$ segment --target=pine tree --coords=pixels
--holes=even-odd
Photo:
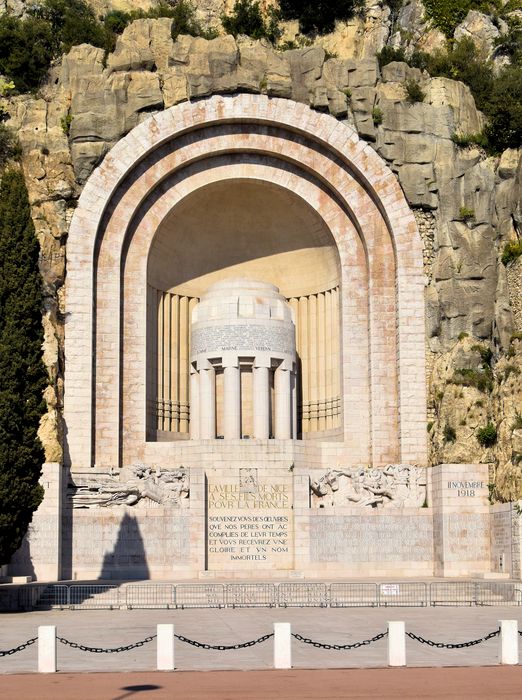
[[[47,375],[42,359],[43,330],[42,325],[42,288],[38,265],[39,246],[30,214],[28,195],[23,175],[19,170],[10,170],[2,176],[0,187],[0,563],[6,563],[21,544],[24,535],[43,496],[43,490],[38,482],[44,457],[44,452],[37,433],[44,406],[42,393],[47,383]]]

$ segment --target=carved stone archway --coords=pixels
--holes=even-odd
[[[426,404],[424,342],[424,283],[421,242],[414,219],[396,179],[374,150],[359,138],[352,128],[291,101],[256,95],[218,96],[192,103],[184,103],[149,118],[120,141],[86,183],[72,222],[67,249],[65,410],[67,459],[74,470],[113,467],[139,460],[173,463],[191,450],[187,445],[146,441],[147,262],[157,229],[180,202],[215,182],[259,182],[290,192],[318,214],[332,235],[339,254],[341,274],[341,356],[343,435],[323,453],[338,461],[379,465],[392,461],[426,464]]]

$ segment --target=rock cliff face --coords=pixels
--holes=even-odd
[[[74,47],[51,72],[50,79],[37,97],[19,95],[4,105],[11,115],[10,124],[18,129],[35,224],[42,249],[41,271],[45,282],[45,359],[54,384],[46,394],[49,410],[40,429],[49,462],[60,459],[60,411],[62,392],[63,289],[68,225],[82,185],[113,144],[150,114],[178,103],[216,93],[259,92],[303,102],[353,125],[384,159],[396,175],[417,218],[425,250],[428,373],[431,450],[431,462],[491,462],[496,473],[496,497],[522,496],[522,425],[518,411],[522,410],[522,341],[512,337],[522,331],[522,259],[505,267],[499,257],[506,242],[515,239],[522,225],[522,149],[505,151],[501,157],[487,157],[478,147],[458,148],[451,135],[478,133],[485,122],[465,84],[443,78],[433,78],[398,61],[379,69],[375,53],[388,40],[398,46],[430,48],[441,44],[441,35],[425,24],[419,0],[413,0],[401,9],[391,34],[390,10],[379,2],[370,2],[366,19],[340,25],[334,34],[318,39],[312,47],[277,52],[268,42],[222,36],[212,40],[182,36],[172,42],[169,19],[139,20],[131,24],[118,39],[114,52],[105,58],[103,50],[86,45]],[[473,37],[487,55],[496,32],[477,13],[470,13],[457,31]],[[206,0],[197,7],[211,25],[226,6],[221,0]],[[476,433],[490,422],[497,427],[498,439],[490,448],[480,444]],[[424,101],[411,104],[406,100],[405,81],[414,79],[425,93]],[[97,10],[126,3],[96,2]],[[487,389],[475,386],[482,375],[487,375]],[[21,1],[7,4],[22,10]],[[492,357],[484,364],[487,349]]]

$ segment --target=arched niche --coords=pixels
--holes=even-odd
[[[343,427],[332,453],[338,462],[380,464],[390,461],[426,462],[423,275],[421,242],[414,219],[394,176],[375,152],[348,126],[290,101],[251,95],[215,97],[179,105],[146,120],[114,147],[86,184],[72,222],[68,246],[66,353],[66,417],[68,458],[73,469],[116,466],[140,459],[171,462],[183,454],[183,446],[147,440],[147,335],[147,308],[148,260],[158,256],[153,242],[175,238],[175,219],[192,200],[241,182],[247,187],[266,188],[310,211],[310,227],[334,243],[324,253],[337,261],[339,284],[339,365]],[[295,235],[293,254],[310,247],[304,234],[300,248]],[[304,287],[288,294],[306,292],[305,272],[300,276]],[[168,291],[188,282],[178,277]],[[196,271],[191,280],[205,277]]]

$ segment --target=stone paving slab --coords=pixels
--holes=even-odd
[[[522,630],[522,608],[507,607],[469,608],[394,608],[307,609],[204,609],[184,610],[44,611],[24,613],[6,613],[0,615],[0,649],[11,648],[36,635],[38,625],[56,625],[60,636],[90,646],[115,647],[137,641],[155,633],[157,623],[173,623],[178,634],[209,644],[232,644],[257,638],[272,631],[274,622],[290,622],[294,632],[321,642],[343,644],[370,638],[384,630],[388,620],[405,620],[407,630],[436,641],[453,642],[468,641],[482,636],[497,628],[499,619],[517,619]],[[176,667],[181,670],[268,669],[272,667],[273,641],[269,640],[261,644],[241,650],[221,651],[203,650],[181,642],[176,642]],[[154,641],[135,650],[116,654],[92,654],[58,644],[58,666],[60,671],[136,671],[155,670],[156,646]],[[293,640],[293,664],[295,668],[386,667],[386,638],[373,644],[349,651],[324,650]],[[494,639],[470,648],[449,650],[432,648],[407,639],[407,658],[409,666],[472,666],[497,664],[498,640]],[[0,658],[0,673],[19,673],[36,671],[38,645],[34,645],[12,656]]]
[[[522,669],[518,667],[483,667],[479,668],[437,668],[265,671],[235,672],[208,672],[92,674],[14,675],[3,677],[1,687],[3,700],[71,700],[129,700],[133,698],[146,698],[150,700],[240,700],[265,700],[276,697],[280,700],[372,700],[378,699],[397,700],[443,699],[448,700],[519,700],[522,681]]]

